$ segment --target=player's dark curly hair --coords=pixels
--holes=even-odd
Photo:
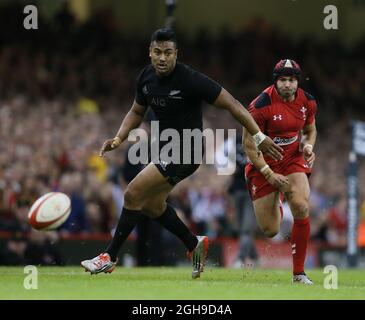
[[[151,43],[155,41],[158,42],[169,41],[174,42],[176,47],[177,47],[177,42],[175,32],[170,28],[162,28],[157,30],[152,34],[151,39]]]

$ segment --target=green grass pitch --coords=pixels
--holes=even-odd
[[[119,267],[111,274],[100,274],[91,276],[89,273],[85,273],[81,267],[38,267],[38,289],[28,290],[24,288],[27,275],[22,267],[0,267],[0,298],[9,300],[16,299],[94,299],[151,300],[197,300],[214,300],[279,299],[308,299],[312,300],[329,299],[365,299],[365,271],[338,269],[338,289],[325,289],[323,285],[326,276],[321,269],[309,270],[308,275],[315,282],[315,286],[305,286],[291,283],[291,274],[289,270],[243,269],[206,268],[200,279],[191,280],[191,268],[183,267],[127,268]]]

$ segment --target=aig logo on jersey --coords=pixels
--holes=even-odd
[[[166,100],[163,98],[153,97],[151,103],[151,104],[156,106],[165,107],[166,105]]]
[[[274,121],[281,120],[282,120],[282,115],[280,114],[278,115],[274,115],[273,118]]]

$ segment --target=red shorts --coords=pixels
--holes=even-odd
[[[254,165],[250,163],[245,166],[245,176],[250,196],[253,201],[257,199],[267,195],[273,192],[279,190],[271,185],[257,169],[253,166]],[[306,173],[309,178],[311,172],[311,168],[307,164],[303,157],[302,153],[296,153],[294,156],[287,160],[280,161],[277,165],[271,165],[271,169],[276,173],[286,176],[293,173],[300,172]]]

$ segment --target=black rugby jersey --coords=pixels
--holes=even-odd
[[[170,128],[177,129],[180,133],[184,129],[198,129],[202,130],[202,101],[212,104],[220,94],[222,88],[219,84],[203,74],[182,63],[177,62],[173,71],[168,76],[158,76],[151,64],[147,66],[142,70],[137,79],[135,101],[140,105],[152,108],[159,123],[160,132],[165,129]]]

